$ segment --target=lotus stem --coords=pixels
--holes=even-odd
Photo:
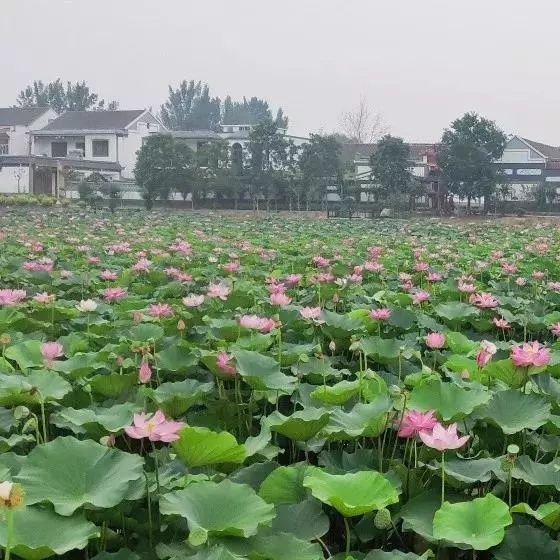
[[[14,528],[14,518],[13,509],[9,506],[6,510],[7,532],[6,537],[6,541],[5,560],[10,560]]]
[[[441,454],[441,505],[443,506],[445,499],[445,451],[442,451]]]
[[[345,550],[346,556],[349,556],[350,552],[351,537],[350,534],[350,528],[346,517],[343,517],[344,522],[345,526],[346,540],[346,548]]]

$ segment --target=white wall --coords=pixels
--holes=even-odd
[[[16,175],[21,173],[20,184],[20,192],[28,192],[29,182],[29,175],[27,167],[3,167],[0,171],[0,193],[4,194],[9,193],[17,193],[18,180]]]

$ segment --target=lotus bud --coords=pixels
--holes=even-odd
[[[180,331],[184,331],[186,327],[186,326],[185,322],[181,319],[177,322],[177,329]]]
[[[0,344],[5,345],[7,345],[11,343],[11,336],[8,334],[4,334],[0,335]]]
[[[328,345],[329,349],[331,352],[335,352],[336,350],[336,344],[334,340],[331,340]]]
[[[381,508],[383,509],[378,510],[374,518],[374,524],[377,529],[381,530],[385,530],[390,528],[392,524],[392,519],[390,511],[385,508]]]
[[[38,424],[36,417],[33,416],[26,421],[22,428],[22,433],[29,433],[34,432],[37,430]]]
[[[101,438],[100,437],[99,443],[102,445],[109,447],[113,447],[115,446],[116,440],[114,434],[110,434],[112,435],[105,436]]]
[[[21,485],[9,481],[5,481],[0,483],[0,505],[4,507],[15,508],[22,505],[25,493]]]
[[[14,417],[16,420],[20,420],[25,418],[29,416],[30,412],[30,411],[27,407],[23,406],[17,406],[14,410],[13,415],[14,413]]]
[[[399,386],[395,385],[392,385],[388,388],[390,396],[394,398],[401,396],[402,392],[402,390]]]
[[[90,394],[92,391],[91,385],[88,383],[86,384],[84,384],[83,387],[82,386],[84,392]]]

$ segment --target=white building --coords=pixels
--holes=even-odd
[[[58,116],[51,108],[0,108],[0,193],[26,192],[29,184],[28,163],[19,163],[13,166],[8,164],[16,157],[25,158],[30,154],[30,130],[42,128]]]

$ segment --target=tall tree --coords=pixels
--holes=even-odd
[[[73,83],[68,81],[65,87],[60,77],[56,80],[45,84],[43,81],[39,80],[20,91],[16,101],[18,107],[50,107],[59,114],[69,111],[103,110],[106,106],[105,100],[99,99],[99,95],[91,91],[85,81]],[[107,104],[107,110],[114,110],[119,107],[117,101],[112,101]]]
[[[452,122],[450,128],[444,131],[438,158],[439,165],[447,182],[449,191],[467,199],[467,205],[470,209],[471,198],[484,196],[485,209],[487,209],[489,200],[495,189],[498,176],[493,161],[502,155],[506,141],[506,134],[492,121],[473,113],[466,114]]]
[[[172,193],[181,192],[185,184],[192,184],[194,161],[194,154],[184,141],[175,140],[171,135],[159,135],[149,137],[138,152],[138,156],[134,172],[136,181],[142,189],[142,194],[147,209],[151,209],[155,200],[168,200]]]
[[[408,169],[410,166],[410,147],[400,138],[386,135],[378,142],[375,150],[370,157],[370,162],[372,173],[372,179],[377,186],[376,195],[380,195],[385,198],[390,195],[408,194],[411,189],[413,179]]]
[[[208,85],[201,82],[183,80],[175,90],[170,85],[168,100],[161,106],[160,113],[162,121],[166,127],[172,130],[194,130],[199,129],[214,130],[220,122],[220,99],[211,97]]]
[[[288,119],[284,114],[282,108],[278,109],[275,120],[273,117],[270,107],[267,101],[256,97],[252,97],[248,100],[244,97],[242,101],[233,101],[230,96],[226,96],[223,106],[222,124],[254,125],[265,122],[275,122],[277,128],[288,128]]]
[[[303,180],[302,182],[307,209],[313,197],[318,198],[322,198],[325,193],[326,187],[333,184],[340,185],[343,180],[343,166],[341,154],[341,145],[334,135],[329,135],[311,134],[309,143],[303,145],[299,161],[299,166]]]
[[[353,143],[373,143],[380,139],[382,136],[388,132],[388,128],[383,122],[381,115],[373,110],[370,106],[366,98],[362,96],[357,106],[350,111],[342,114],[340,126],[343,134]]]

